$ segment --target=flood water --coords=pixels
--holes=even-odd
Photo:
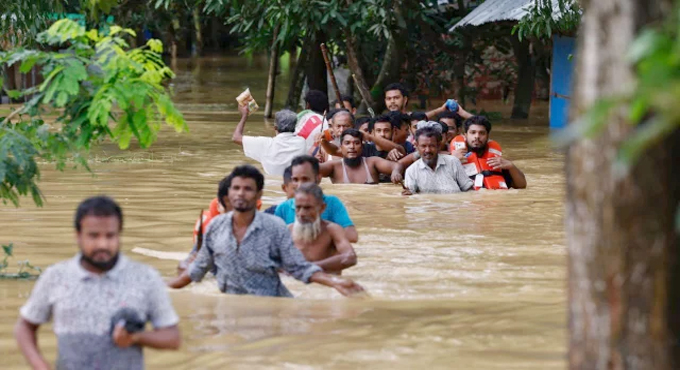
[[[354,245],[360,262],[343,274],[363,284],[372,298],[360,300],[347,299],[328,288],[285,280],[297,299],[231,296],[219,293],[212,278],[170,294],[181,319],[183,346],[177,353],[146,350],[146,365],[151,369],[487,369],[556,369],[565,367],[566,322],[565,299],[566,253],[562,220],[564,191],[563,155],[550,147],[546,105],[533,107],[535,117],[529,124],[496,120],[491,136],[503,146],[504,154],[525,172],[530,186],[525,190],[485,191],[451,195],[422,195],[402,198],[400,186],[333,185],[324,179],[324,191],[342,198],[358,228],[361,240]],[[239,117],[235,110],[235,96],[248,85],[263,108],[267,61],[260,57],[251,61],[235,58],[205,58],[199,62],[181,61],[174,89],[191,131],[180,135],[165,129],[152,149],[121,152],[109,143],[92,152],[93,175],[82,170],[55,171],[52,165],[44,164],[40,186],[46,197],[46,206],[37,209],[27,197],[18,208],[0,204],[0,242],[15,244],[15,260],[28,260],[42,268],[76,254],[73,232],[72,219],[77,204],[88,195],[109,194],[122,204],[125,217],[123,252],[133,259],[152,265],[167,277],[174,275],[178,257],[191,248],[191,229],[199,213],[215,195],[217,182],[237,164],[252,163],[230,139]],[[27,367],[11,334],[19,310],[35,282],[0,280],[0,368],[19,369]],[[280,178],[267,176],[263,202],[265,207],[283,201]],[[49,324],[40,329],[39,340],[44,355],[53,362],[56,356],[56,341]],[[273,135],[271,124],[255,113],[245,128],[250,134]],[[279,103],[286,98],[285,70],[277,89]],[[510,107],[497,103],[488,103],[482,107],[507,113]]]

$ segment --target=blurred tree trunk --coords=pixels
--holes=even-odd
[[[326,38],[323,32],[317,32],[313,38],[313,43],[308,53],[308,61],[306,71],[307,83],[310,90],[318,90],[328,94],[327,72],[325,62],[320,48],[320,44],[325,42]]]
[[[265,118],[271,118],[272,116],[274,96],[276,79],[276,75],[278,70],[279,48],[277,40],[280,28],[280,26],[276,26],[273,36],[272,41],[272,45],[270,51],[270,58],[268,79],[268,83],[266,93],[266,100],[264,114]]]
[[[297,110],[300,100],[301,93],[304,85],[305,77],[305,72],[308,61],[309,52],[314,40],[308,36],[302,43],[301,51],[296,62],[290,78],[290,83],[288,96],[285,105],[288,109]]]
[[[514,54],[518,65],[518,73],[517,84],[514,93],[513,109],[511,114],[511,118],[516,119],[528,119],[532,100],[535,83],[535,77],[536,73],[534,59],[531,50],[531,44],[526,38],[521,41],[515,36],[511,36],[511,40],[513,45]]]
[[[194,36],[195,40],[194,47],[192,51],[192,56],[198,56],[202,55],[203,45],[203,40],[201,18],[201,8],[198,4],[192,9],[192,14],[194,30]]]
[[[567,195],[566,226],[569,257],[569,363],[571,369],[679,369],[680,299],[680,266],[678,262],[678,235],[673,227],[680,198],[680,172],[675,168],[680,157],[680,134],[677,130],[645,153],[626,175],[615,172],[613,165],[620,145],[634,130],[625,111],[617,110],[612,114],[603,133],[596,138],[579,140],[569,148],[567,156]],[[634,86],[636,77],[625,56],[629,47],[644,26],[654,23],[673,11],[671,0],[582,0],[585,9],[578,42],[579,46],[571,109],[571,120],[584,114],[598,99],[626,93]]]

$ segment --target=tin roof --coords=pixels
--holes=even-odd
[[[466,26],[478,26],[487,23],[502,21],[518,21],[528,13],[528,7],[534,4],[536,0],[486,0],[478,6],[451,28],[449,31],[453,31],[456,28]],[[557,10],[556,13],[559,13],[558,0],[552,0],[553,4],[553,8]]]

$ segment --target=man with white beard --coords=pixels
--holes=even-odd
[[[323,190],[315,183],[304,183],[295,192],[295,222],[289,226],[295,246],[301,251],[307,261],[312,262],[323,269],[326,273],[340,274],[342,270],[355,265],[357,261],[355,251],[347,238],[344,230],[340,225],[324,220],[320,217],[326,206],[323,199]]]

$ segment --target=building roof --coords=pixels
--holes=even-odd
[[[453,31],[456,28],[466,26],[479,26],[488,23],[502,21],[518,21],[527,14],[528,8],[534,4],[536,0],[486,0],[478,6],[451,28],[449,31]],[[555,16],[559,16],[559,11],[558,0],[552,0],[553,7],[556,11]]]

